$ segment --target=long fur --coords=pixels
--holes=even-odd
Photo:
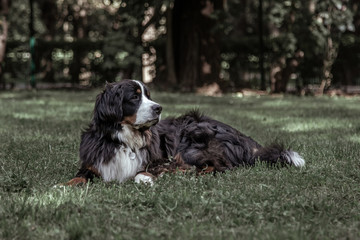
[[[279,145],[263,147],[254,140],[228,125],[206,116],[197,111],[191,111],[177,118],[170,118],[160,121],[161,106],[151,100],[149,92],[145,85],[137,81],[129,80],[118,83],[108,84],[103,92],[97,96],[92,120],[88,128],[82,133],[80,148],[81,167],[76,177],[91,179],[95,176],[100,176],[106,181],[114,181],[122,182],[130,178],[134,178],[138,172],[142,172],[143,176],[137,176],[136,181],[149,178],[148,173],[157,176],[165,172],[173,171],[177,169],[184,170],[194,167],[199,172],[222,172],[240,166],[253,166],[259,160],[269,164],[292,165],[299,167],[304,166],[305,162],[298,153],[285,149]]]

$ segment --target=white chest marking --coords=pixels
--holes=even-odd
[[[99,163],[98,169],[102,177],[106,182],[111,181],[116,181],[123,182],[130,178],[134,177],[142,168],[143,163],[142,154],[138,151],[134,152],[128,147],[121,146],[120,148],[115,150],[115,154],[114,158],[107,163]]]
[[[117,139],[121,142],[127,144],[125,145],[129,147],[132,149],[139,149],[146,146],[146,141],[144,136],[139,133],[139,132],[134,130],[133,127],[127,124],[123,124],[122,129],[121,131],[118,131],[114,133],[112,137],[113,139]]]
[[[136,173],[142,170],[144,164],[147,160],[146,150],[142,148],[146,147],[146,138],[136,131],[134,131],[132,127],[128,125],[124,124],[122,130],[114,133],[112,137],[115,139],[116,138],[124,144],[119,148],[115,149],[115,156],[107,163],[100,163],[97,168],[101,175],[104,181],[116,181],[123,182],[130,178],[135,177]]]

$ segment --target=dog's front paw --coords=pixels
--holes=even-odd
[[[135,177],[134,181],[137,183],[142,183],[149,184],[151,186],[154,184],[155,176],[154,176],[151,174],[147,172],[139,172]]]

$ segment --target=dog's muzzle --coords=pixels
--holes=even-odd
[[[141,131],[149,129],[152,126],[158,123],[160,120],[162,109],[162,108],[159,104],[155,104],[150,107],[151,114],[148,114],[148,117],[147,117],[145,122],[140,124],[136,124],[135,123],[134,128],[139,130]]]

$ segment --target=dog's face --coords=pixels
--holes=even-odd
[[[124,124],[128,124],[139,130],[147,129],[159,121],[162,108],[160,105],[151,100],[148,88],[140,82],[135,80],[126,80],[118,83],[107,84],[105,90],[97,96],[94,112],[94,121],[98,124],[106,123],[107,124],[119,123]]]

